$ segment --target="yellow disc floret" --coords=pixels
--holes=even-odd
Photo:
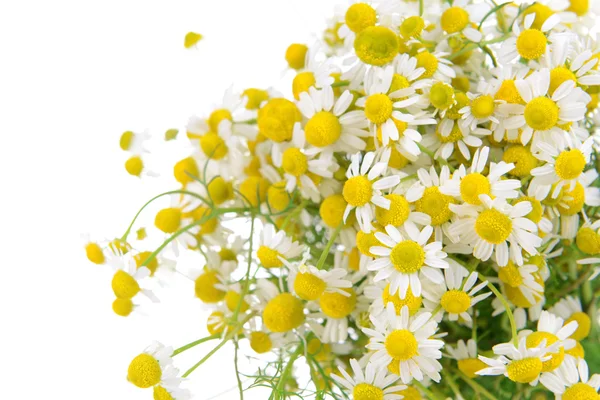
[[[194,177],[199,177],[199,172],[197,164],[193,157],[188,157],[181,160],[176,163],[173,170],[174,176],[177,181],[183,185],[194,181]]]
[[[418,355],[418,343],[413,333],[405,329],[392,331],[385,339],[385,347],[388,354],[396,360],[405,361],[410,359]]]
[[[531,26],[532,29],[541,30],[542,26],[547,19],[555,13],[547,6],[538,2],[526,8],[523,14],[523,17],[526,17],[527,15],[534,14],[535,18]]]
[[[264,246],[260,246],[257,252],[257,256],[262,264],[265,268],[277,268],[282,266],[283,262],[279,259],[282,255],[277,251],[268,247],[263,245]]]
[[[558,206],[559,214],[566,216],[571,216],[576,214],[580,212],[583,208],[585,201],[585,190],[583,186],[577,181],[574,188],[572,191],[565,191],[562,200]]]
[[[365,3],[357,3],[350,6],[346,12],[345,17],[345,22],[349,29],[353,32],[358,33],[369,27],[373,27],[375,25],[377,18],[377,14],[374,8],[369,5]]]
[[[450,34],[462,31],[469,23],[469,14],[463,8],[459,7],[450,7],[442,14],[441,19],[441,25],[443,30]]]
[[[292,137],[294,124],[302,119],[300,112],[294,103],[284,98],[275,98],[268,101],[258,112],[257,122],[260,133],[275,142],[289,141]]]
[[[593,255],[600,254],[600,235],[594,230],[588,227],[582,227],[578,232],[576,238],[576,244],[579,249],[583,252],[589,255]]]
[[[512,231],[512,220],[506,215],[495,209],[489,209],[481,212],[479,216],[477,217],[475,225],[475,230],[480,238],[481,238],[489,243],[496,244],[501,243],[507,239]]]
[[[295,99],[299,101],[300,94],[304,92],[308,92],[309,88],[315,85],[316,81],[313,73],[309,71],[304,71],[306,72],[301,72],[296,75],[293,80],[292,85],[292,89]]]
[[[163,387],[158,385],[153,388],[153,399],[156,400],[175,400],[167,390]]]
[[[417,68],[424,68],[425,72],[421,76],[421,78],[431,78],[437,70],[439,61],[437,59],[434,55],[427,51],[423,51],[416,55],[417,63]]]
[[[162,374],[162,370],[158,361],[153,356],[143,353],[133,359],[129,366],[128,370],[127,379],[136,386],[142,388],[148,388],[158,384],[160,381]]]
[[[479,195],[483,194],[490,195],[491,191],[491,185],[488,178],[479,173],[469,173],[460,181],[460,191],[461,197],[466,203],[474,205],[480,205],[481,201]]]
[[[507,163],[513,163],[515,166],[509,173],[514,176],[521,178],[528,176],[533,168],[537,167],[539,161],[532,153],[529,148],[518,144],[507,146],[502,156],[502,160]]]
[[[125,163],[125,168],[126,170],[130,175],[139,177],[141,174],[143,170],[144,166],[143,162],[140,156],[135,155],[135,156],[130,157]]]
[[[400,26],[400,32],[402,36],[406,39],[413,38],[420,36],[425,26],[425,22],[422,17],[418,16],[412,16],[405,19]]]
[[[150,260],[151,253],[150,251],[144,251],[135,255],[134,258],[137,268],[141,268],[145,262],[149,259],[149,261],[144,266],[150,270],[151,275],[154,275],[158,267],[158,261],[156,257],[152,257]]]
[[[448,313],[459,314],[466,312],[470,308],[471,304],[471,300],[467,293],[463,291],[454,289],[445,292],[441,299],[440,303],[446,312],[447,311]]]
[[[96,243],[91,242],[86,244],[85,249],[88,260],[96,264],[103,264],[105,261],[105,257],[103,252],[100,246]]]
[[[326,316],[337,319],[344,318],[354,311],[357,302],[356,293],[351,289],[342,289],[350,294],[348,296],[335,292],[326,292],[321,295],[319,299],[319,302],[321,309]]]
[[[229,310],[233,312],[239,309],[239,312],[245,313],[249,308],[249,304],[242,297],[239,292],[232,290],[227,291],[224,299],[226,305]]]
[[[200,137],[200,146],[202,150],[206,156],[212,159],[219,160],[226,156],[228,152],[228,148],[224,140],[217,134],[213,132],[208,132]]]
[[[527,123],[532,129],[543,131],[550,129],[557,125],[559,114],[559,109],[554,101],[546,97],[539,97],[530,101],[525,107],[524,116]]]
[[[313,116],[307,123],[305,127],[305,136],[308,143],[316,147],[325,147],[333,144],[340,138],[342,131],[342,127],[337,117],[333,113],[326,111],[320,111]]]
[[[121,135],[119,144],[121,149],[125,151],[129,150],[131,144],[134,139],[135,135],[132,131],[126,131]]]
[[[508,103],[513,104],[525,104],[525,103],[517,89],[515,84],[515,80],[511,79],[503,80],[499,88],[494,97],[497,100],[502,100]]]
[[[573,12],[579,16],[583,16],[588,13],[589,7],[589,0],[570,0],[570,4],[566,11],[570,11]]]
[[[290,68],[298,70],[304,68],[306,60],[306,55],[308,51],[307,45],[294,43],[289,46],[286,51],[285,58]]]
[[[564,67],[559,67],[555,68],[550,71],[550,85],[548,91],[550,97],[558,87],[562,84],[567,81],[572,81],[577,82],[577,78],[573,72],[567,68],[563,66]]]
[[[270,185],[268,180],[262,177],[256,176],[250,176],[240,184],[239,191],[241,195],[243,195],[245,200],[250,203],[251,206],[256,207],[260,204],[265,201],[268,189]]]
[[[432,105],[436,108],[441,110],[445,110],[449,108],[454,104],[455,100],[455,96],[454,89],[449,85],[442,82],[437,82],[431,87],[429,95],[429,99]]]
[[[577,149],[572,149],[561,152],[556,159],[555,164],[555,172],[561,179],[568,180],[574,179],[580,176],[584,169],[586,164],[585,158],[582,152]]]
[[[268,302],[263,312],[263,321],[268,329],[273,332],[286,332],[296,328],[302,324],[305,320],[304,309],[302,301],[289,293],[281,293]]]
[[[372,123],[377,124],[381,124],[385,122],[392,116],[393,108],[393,103],[391,99],[387,95],[383,94],[374,94],[367,97],[365,104],[365,115]]]
[[[306,173],[308,169],[308,160],[306,156],[302,153],[300,149],[294,147],[290,147],[283,152],[282,159],[282,167],[285,172],[293,176],[298,177]]]
[[[370,248],[374,246],[378,246],[383,245],[379,241],[375,236],[376,231],[371,231],[370,233],[366,233],[362,231],[358,231],[356,237],[356,241],[357,247],[360,253],[367,256],[372,257],[376,256],[370,252]]]
[[[355,400],[383,400],[384,398],[383,390],[382,389],[371,384],[365,383],[358,383],[353,389],[352,398]]]
[[[406,274],[410,274],[418,272],[424,264],[425,258],[425,253],[422,247],[418,243],[411,240],[404,240],[395,245],[390,254],[390,260],[397,271]]]
[[[543,331],[536,331],[527,336],[526,340],[526,344],[528,348],[533,348],[537,346],[544,340],[546,341],[546,346],[549,346],[555,343],[559,340],[558,337],[551,333]],[[564,348],[560,345],[559,352],[553,353],[547,353],[551,358],[547,360],[542,363],[542,372],[550,372],[554,370],[561,364],[564,359]]]
[[[218,132],[220,123],[225,120],[232,121],[233,119],[230,111],[226,109],[217,109],[211,113],[208,119],[208,123],[210,128],[213,132]]]
[[[586,313],[582,312],[575,312],[565,321],[565,325],[573,321],[575,321],[579,324],[576,330],[570,337],[578,341],[585,339],[589,335],[591,328],[591,319]]]
[[[388,210],[377,206],[375,214],[377,221],[383,226],[389,225],[400,226],[407,220],[410,213],[409,203],[404,196],[397,194],[388,194],[383,197],[390,200],[390,206]]]
[[[133,310],[134,306],[134,305],[131,299],[126,299],[118,298],[114,300],[112,304],[112,308],[115,313],[116,314],[120,316],[125,317],[129,316]]]
[[[489,95],[484,95],[476,98],[472,101],[471,108],[471,112],[474,117],[479,119],[488,117],[492,115],[495,109],[495,103],[493,98]]]
[[[520,360],[516,360],[510,363],[507,367],[507,374],[510,380],[520,383],[530,383],[538,377],[542,370],[542,361],[538,358],[525,358]]]
[[[358,33],[354,43],[354,47],[356,54],[360,60],[367,64],[377,66],[383,66],[393,61],[399,50],[399,44],[397,35],[391,29],[381,26],[371,26]]]
[[[326,225],[331,228],[335,228],[343,222],[344,211],[348,203],[347,203],[342,194],[335,194],[325,198],[322,200],[319,210],[319,214],[321,218]]]
[[[390,295],[389,289],[391,284],[387,284],[382,293],[382,298],[384,307],[391,302],[394,306],[396,314],[399,316],[403,306],[407,306],[409,311],[409,315],[414,315],[420,308],[422,304],[422,296],[414,296],[411,290],[408,290],[406,294],[404,299],[400,299],[400,293],[398,290],[394,295]]]
[[[477,372],[487,367],[487,365],[483,362],[477,358],[468,358],[462,359],[457,361],[458,369],[462,372],[468,377],[472,379],[477,377]]]
[[[320,278],[310,273],[303,273],[301,272],[296,275],[294,282],[294,291],[301,299],[309,301],[313,301],[318,299],[322,295],[326,288],[326,283]]]
[[[270,94],[265,90],[253,88],[249,88],[244,91],[242,95],[247,98],[246,109],[251,110],[257,110],[264,101],[268,100]]]
[[[578,382],[571,386],[566,389],[561,398],[563,400],[600,400],[600,395],[598,395],[597,390],[588,384],[582,382]]]
[[[343,196],[346,202],[352,206],[357,207],[363,206],[371,200],[373,192],[372,184],[367,177],[361,175],[350,178],[346,181],[343,188]]]
[[[264,332],[259,331],[255,331],[250,334],[250,346],[255,352],[259,354],[263,354],[269,352],[272,348],[272,342],[268,334]]]
[[[452,215],[452,212],[449,207],[449,204],[455,204],[456,200],[452,197],[448,195],[442,194],[437,186],[433,186],[425,189],[421,198],[415,202],[415,210],[426,214],[431,217],[431,226],[439,226],[449,221]]]
[[[208,192],[210,197],[215,204],[219,205],[223,203],[228,200],[232,199],[234,195],[232,183],[225,181],[220,175],[210,181],[208,185]]]
[[[528,60],[534,60],[539,58],[545,53],[547,45],[547,38],[540,30],[534,29],[526,29],[517,37],[516,46],[517,50],[520,56]]]
[[[126,299],[131,299],[140,292],[140,287],[138,283],[133,276],[122,270],[118,270],[113,277],[111,284],[113,291],[117,298]]]
[[[216,271],[210,270],[205,270],[195,281],[195,294],[202,302],[207,303],[215,303],[220,301],[224,299],[226,292],[215,287],[216,284],[220,283],[218,276]]]
[[[168,208],[160,210],[156,215],[155,220],[155,226],[162,231],[166,233],[172,233],[176,232],[179,228],[181,223],[182,214],[180,208]]]

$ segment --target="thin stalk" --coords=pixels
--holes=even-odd
[[[175,350],[174,351],[171,356],[175,356],[181,353],[202,343],[215,339],[219,338],[221,336],[218,334],[213,334],[215,335],[208,336],[197,340],[181,347]]]
[[[301,343],[292,354],[287,364],[283,370],[279,378],[277,385],[273,390],[272,397],[274,394],[274,398],[279,399],[285,385],[285,382],[292,369],[293,365],[296,360],[303,352],[303,346]]]
[[[482,395],[488,399],[491,400],[496,400],[496,397],[493,395],[482,386],[478,383],[472,379],[466,376],[462,371],[458,370],[457,369],[457,373],[463,381],[464,381],[476,392]]]
[[[494,294],[502,303],[505,308],[510,322],[512,335],[512,340],[515,347],[518,346],[517,331],[516,323],[512,312],[509,304],[505,297],[501,294],[495,286],[488,281],[487,285]]]
[[[234,359],[234,365],[238,387],[239,392],[240,396],[240,400],[243,400],[244,396],[243,395],[243,389],[238,368],[238,352],[239,348],[237,340],[234,341],[235,346]]]
[[[431,400],[444,400],[435,394],[421,383],[421,382],[415,380],[414,383],[422,392],[426,394],[427,397]]]
[[[297,215],[305,208],[308,203],[309,202],[305,200],[296,207],[287,215],[282,224],[280,229],[285,231],[285,229],[291,220],[293,218]]]
[[[318,269],[322,269],[331,248],[335,240],[339,234],[343,225],[343,221],[336,228],[331,235],[317,263],[316,268]]]

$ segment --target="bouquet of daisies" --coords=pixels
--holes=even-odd
[[[220,105],[190,119],[182,136],[174,129],[164,135],[163,148],[175,143],[187,153],[171,169],[178,185],[146,202],[122,237],[104,242],[88,241],[85,249],[90,262],[113,266],[114,313],[127,317],[158,301],[157,283],[176,279],[173,270],[190,277],[189,302],[200,302],[209,309],[204,338],[189,332],[191,342],[175,349],[156,342],[134,358],[127,370],[128,381],[141,388],[152,388],[154,399],[189,399],[185,381],[225,345],[253,358],[254,370],[238,372],[239,396],[256,386],[270,388],[270,399],[297,398],[375,400],[414,399],[599,399],[600,376],[589,373],[600,368],[598,313],[600,249],[600,181],[597,176],[600,75],[600,43],[593,35],[599,8],[587,0],[494,1],[368,0],[347,3],[330,21],[318,44],[291,44],[284,55],[292,81],[280,88],[227,90]],[[147,132],[124,132],[119,145],[130,154],[124,168],[135,177],[150,175]],[[183,351],[199,353],[196,365],[174,365]],[[199,263],[177,262],[183,252],[194,254]],[[201,35],[186,36],[186,47],[195,46]],[[153,218],[153,228],[140,228],[147,215]],[[200,351],[201,343],[213,343],[210,351]],[[148,246],[150,238],[159,238],[159,246]]]

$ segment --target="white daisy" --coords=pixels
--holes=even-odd
[[[587,337],[590,333],[592,321],[591,320],[587,313],[583,312],[583,308],[579,299],[571,296],[564,297],[566,298],[561,299],[550,308],[550,312],[563,318],[568,323],[575,320],[578,324],[577,328],[571,335],[572,338],[579,341]]]
[[[290,239],[283,230],[276,231],[275,227],[270,224],[265,224],[261,233],[261,238],[257,252],[257,256],[262,265],[266,268],[275,268],[284,266],[282,259],[289,260],[299,256],[305,248],[297,242]]]
[[[397,380],[397,376],[388,373],[387,369],[377,369],[373,363],[368,362],[364,368],[364,372],[357,359],[351,359],[350,364],[352,368],[353,377],[348,374],[344,368],[340,366],[339,369],[341,376],[332,372],[331,377],[342,386],[352,393],[352,398],[355,399],[379,398],[383,400],[399,400],[404,397],[395,393],[401,390],[406,389],[406,385],[393,385]]]
[[[158,385],[166,389],[173,390],[177,390],[181,382],[181,378],[178,377],[179,370],[173,366],[172,358],[173,348],[165,346],[158,342],[154,342],[149,346],[140,354],[133,359],[128,367],[127,380],[140,388],[146,388]]]
[[[574,358],[566,358],[559,368],[552,372],[546,372],[542,374],[540,381],[543,385],[555,394],[557,400],[566,399],[594,399],[599,397],[598,392],[600,388],[600,374],[593,374],[590,379],[588,366],[585,360],[581,359],[577,362]]]
[[[466,343],[462,340],[459,340],[456,345],[456,348],[448,344],[445,347],[448,352],[453,358],[457,360],[458,369],[468,377],[472,379],[477,377],[477,372],[486,367],[486,364],[481,361],[478,357],[477,344],[475,340],[469,339]]]
[[[319,270],[314,266],[306,264],[306,258],[299,262],[289,262],[282,258],[281,260],[289,270],[288,281],[288,286],[292,292],[303,300],[312,301],[316,300],[324,293],[338,293],[347,296],[351,296],[345,289],[352,287],[352,282],[343,278],[347,275],[347,271],[341,268],[334,268],[330,270]]]
[[[115,272],[112,279],[111,284],[115,296],[120,299],[130,300],[140,294],[144,295],[153,302],[159,302],[158,298],[154,295],[152,291],[146,288],[146,283],[152,272],[145,265],[138,268],[135,260],[131,253],[112,255],[107,256],[107,263]]]
[[[545,20],[542,25],[535,28],[533,26],[536,21],[536,13],[532,13],[527,15],[522,19],[523,25],[520,25],[520,19],[516,18],[512,28],[513,35],[502,42],[502,45],[499,51],[499,61],[505,64],[511,64],[519,57],[529,60],[535,60],[540,58],[546,51],[549,40],[552,41],[551,32],[560,22],[560,17],[555,14]]]

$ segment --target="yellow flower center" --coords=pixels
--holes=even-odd
[[[243,313],[249,309],[249,305],[246,301],[242,299],[240,294],[233,290],[229,290],[226,294],[224,299],[227,307],[232,312],[237,310],[238,305],[241,300],[239,311]]]
[[[568,387],[562,395],[562,400],[596,400],[600,399],[600,395],[598,395],[597,390],[585,383],[579,382],[569,387]]]
[[[514,79],[507,79],[509,80],[504,80],[495,95],[495,100],[502,100],[508,103],[513,104],[525,104],[525,103],[517,89],[515,83]]]
[[[463,92],[455,92],[455,102],[448,110],[447,108],[446,117],[453,120],[457,120],[462,118],[462,114],[459,111],[465,106],[469,105],[470,101],[467,95]],[[458,134],[454,131],[459,128],[455,126],[452,133],[448,136],[452,136]],[[462,133],[460,133],[460,134],[462,138]]]
[[[155,358],[148,354],[142,353],[133,359],[129,365],[127,379],[136,386],[142,388],[148,388],[159,383],[162,375],[162,371],[159,363]]]
[[[304,300],[311,301],[317,300],[324,292],[326,288],[326,284],[323,280],[316,276],[310,273],[298,273],[294,282],[294,290],[299,297]]]
[[[517,37],[516,46],[517,50],[520,56],[528,60],[534,60],[539,58],[545,53],[547,45],[547,40],[545,35],[540,31],[536,29],[526,29]]]
[[[131,275],[124,271],[118,270],[113,277],[111,284],[113,291],[117,298],[126,299],[130,299],[139,293],[140,289],[139,285],[135,279]]]
[[[425,190],[421,199],[417,200],[415,204],[415,210],[418,212],[423,212],[431,217],[431,226],[439,226],[449,221],[452,215],[452,212],[449,207],[449,204],[455,204],[456,202],[454,198],[450,196],[442,194],[437,186],[433,186],[425,189]]]
[[[475,230],[480,237],[489,243],[498,244],[506,240],[512,231],[512,221],[508,216],[495,209],[489,209],[481,212],[476,221],[475,226]]]
[[[121,135],[119,144],[121,149],[125,151],[129,150],[130,147],[135,135],[132,131],[126,131]]]
[[[296,328],[302,324],[305,319],[303,302],[289,293],[281,293],[268,302],[263,312],[263,321],[268,329],[273,332],[280,333],[289,331]]]
[[[362,231],[358,231],[356,237],[357,248],[361,254],[371,257],[375,257],[375,255],[370,252],[370,248],[374,246],[382,246],[381,242],[375,237],[375,231],[371,231],[370,233],[366,233]]]
[[[219,283],[217,272],[212,270],[205,270],[195,281],[195,294],[202,302],[207,303],[215,303],[223,300],[226,294],[225,292],[215,287],[215,284]]]
[[[390,295],[389,289],[391,284],[387,284],[382,293],[382,298],[384,306],[391,302],[394,306],[396,314],[399,316],[403,306],[407,306],[409,310],[409,315],[414,315],[420,308],[422,304],[422,296],[414,296],[411,290],[408,290],[404,299],[400,299],[400,293],[398,290],[394,295]]]
[[[540,292],[533,292],[534,301],[533,303],[528,300],[523,294],[520,287],[513,287],[508,284],[505,288],[506,292],[506,297],[517,307],[524,308],[528,308],[538,303],[543,296],[543,290]],[[538,273],[534,275],[535,282],[544,287],[544,282]]]
[[[390,259],[396,270],[402,273],[411,274],[419,271],[424,264],[425,258],[425,252],[419,244],[411,240],[404,240],[395,245],[390,254]]]
[[[308,51],[308,47],[303,44],[296,44],[296,43],[289,46],[286,51],[285,58],[290,68],[298,70],[305,67],[306,55]]]
[[[89,242],[85,247],[86,255],[89,261],[90,261],[96,264],[103,264],[105,260],[105,257],[102,250],[98,244],[97,243]]]
[[[305,127],[305,135],[308,143],[316,147],[325,147],[333,144],[341,137],[342,127],[337,117],[333,113],[326,111],[322,111],[315,114],[307,123]]]
[[[567,11],[571,11],[575,13],[579,16],[583,16],[584,15],[588,12],[589,8],[589,0],[570,0],[570,5]]]
[[[300,94],[304,92],[308,92],[309,88],[315,85],[316,82],[314,74],[311,72],[307,71],[305,72],[301,72],[296,75],[293,80],[292,85],[292,89],[295,99],[299,101]]]
[[[577,78],[573,72],[567,68],[563,66],[564,67],[559,67],[555,68],[550,71],[550,84],[548,94],[549,92],[550,97],[558,87],[565,82],[570,80],[576,82],[577,82]]]
[[[580,342],[576,341],[576,343],[574,347],[569,350],[565,351],[565,354],[568,354],[576,358],[585,358],[585,351],[583,347]]]
[[[260,246],[257,252],[257,256],[262,264],[265,268],[277,268],[282,266],[283,264],[278,257],[282,256],[279,252],[268,247],[263,245],[264,246]]]
[[[253,88],[249,88],[244,91],[242,95],[247,97],[246,109],[251,110],[257,110],[264,101],[268,100],[269,96],[268,92],[265,90]]]
[[[209,117],[208,122],[210,129],[214,132],[218,132],[219,125],[223,120],[227,120],[232,121],[232,116],[230,111],[226,109],[219,109],[212,112]]]
[[[183,185],[194,181],[194,177],[199,177],[199,172],[197,164],[195,160],[191,157],[187,157],[177,162],[174,166],[173,172],[176,180]],[[202,136],[204,137],[209,134]],[[202,143],[202,138],[200,140]]]
[[[113,301],[112,306],[113,311],[118,315],[124,317],[130,315],[133,310],[134,305],[131,299],[124,299],[118,298]]]
[[[348,268],[353,271],[359,271],[360,267],[360,253],[357,247],[353,247],[347,254],[348,260]]]
[[[400,226],[407,220],[410,213],[410,209],[408,201],[406,200],[404,196],[397,194],[388,194],[383,197],[391,201],[389,210],[379,207],[376,208],[376,213],[375,213],[377,221],[383,226],[389,225]]]
[[[536,224],[540,222],[543,216],[543,210],[541,202],[533,197],[528,196],[524,196],[515,201],[515,205],[521,202],[526,201],[530,202],[532,209],[530,213],[526,215],[526,219],[527,218],[536,223]]]
[[[401,169],[408,165],[409,161],[409,160],[398,151],[395,146],[391,146],[391,152],[389,162],[389,167],[395,169]],[[393,119],[395,123],[395,121],[397,120]]]
[[[561,205],[558,205],[558,209],[561,215],[568,216],[574,215],[578,213],[582,210],[585,200],[585,190],[581,184],[577,182],[573,191],[563,193],[565,198],[562,199],[562,203],[565,203],[565,206]],[[566,198],[572,198],[570,199],[564,199]]]
[[[560,153],[555,162],[555,172],[561,179],[568,180],[574,179],[580,176],[584,169],[586,164],[585,158],[582,152],[576,148],[571,150],[567,150]]]
[[[350,6],[346,12],[345,17],[345,22],[349,29],[354,32],[358,33],[362,32],[366,28],[375,26],[377,18],[376,11],[370,5],[363,3],[357,3]]]
[[[387,352],[394,360],[405,361],[410,359],[418,355],[418,343],[413,333],[405,329],[392,331],[385,339],[385,347]]]
[[[215,204],[219,205],[223,203],[228,200],[232,199],[234,194],[233,190],[233,186],[231,182],[226,182],[220,175],[209,182],[208,187],[208,192],[210,197]]]
[[[560,339],[553,334],[548,332],[540,331],[536,331],[527,336],[526,342],[527,348],[533,348],[539,345],[543,341],[541,340],[546,340],[546,346],[549,346],[555,343]],[[558,353],[548,353],[552,357],[548,360],[543,362],[542,367],[542,372],[550,372],[556,369],[562,362],[564,358],[564,348],[561,346]]]
[[[518,144],[509,146],[505,151],[502,158],[505,163],[514,163],[515,167],[509,172],[512,175],[520,178],[528,176],[533,168],[537,167],[538,161],[529,148]]]
[[[393,110],[393,104],[391,99],[387,95],[383,94],[375,94],[368,97],[365,103],[365,115],[372,123],[377,124],[381,124],[387,121],[391,117]]]
[[[399,44],[397,35],[391,29],[381,26],[370,26],[358,33],[354,43],[354,47],[356,54],[360,60],[369,65],[382,66],[391,62],[399,52]]]
[[[422,17],[418,16],[412,16],[405,19],[400,26],[400,32],[402,36],[406,39],[414,38],[420,36],[425,26],[425,22]]]
[[[137,156],[131,156],[125,163],[125,168],[128,173],[133,176],[140,176],[143,170],[144,165],[142,160],[141,157]]]
[[[425,69],[425,72],[421,76],[421,78],[431,78],[437,70],[439,62],[435,56],[429,52],[424,51],[416,54],[417,64],[417,68],[421,67]]]
[[[462,31],[466,27],[469,22],[469,14],[463,8],[457,7],[450,7],[442,14],[441,19],[441,25],[443,30],[450,34]]]
[[[331,228],[335,228],[342,223],[344,211],[347,205],[347,203],[344,199],[343,195],[339,194],[335,194],[325,198],[322,202],[320,206],[319,213],[323,221],[327,226]]]
[[[152,253],[149,251],[144,251],[135,255],[134,258],[136,265],[137,268],[140,268],[145,261],[149,258]],[[156,257],[154,257],[144,266],[150,270],[151,275],[154,275],[158,267],[158,261]]]
[[[172,233],[176,232],[179,228],[181,223],[182,214],[180,209],[176,208],[167,208],[161,210],[156,214],[155,221],[155,226],[162,231],[166,233]]]
[[[298,177],[306,173],[308,169],[308,161],[306,156],[297,148],[290,147],[283,153],[282,160],[282,167],[285,172],[296,177]]]
[[[492,115],[495,109],[495,103],[493,98],[489,95],[484,95],[474,99],[471,105],[471,111],[472,115],[476,118],[486,118]]]
[[[420,393],[415,387],[410,386],[405,389],[397,392],[395,393],[403,396],[403,400],[423,400],[423,398]]]
[[[174,399],[171,395],[164,387],[160,386],[155,386],[153,389],[153,396],[154,400],[174,400]]]
[[[213,132],[208,132],[200,137],[200,144],[201,148],[206,156],[213,159],[218,160],[222,159],[228,152],[228,148],[223,139],[217,134]]]
[[[570,337],[578,341],[585,339],[589,335],[591,328],[591,320],[589,316],[585,313],[581,312],[575,312],[570,318],[566,320],[565,325],[575,320],[578,324],[577,330]]]
[[[526,10],[523,14],[523,18],[531,14],[535,14],[535,18],[531,26],[532,29],[541,30],[542,26],[547,19],[555,13],[547,6],[539,3],[535,3],[526,9]]]
[[[407,88],[411,85],[407,78],[399,74],[395,73],[393,76],[388,93],[392,93],[399,90]]]
[[[510,363],[507,367],[507,372],[509,379],[515,382],[522,383],[529,383],[536,379],[541,372],[542,368],[542,361],[538,358],[524,358],[526,359],[516,360]]]
[[[467,311],[471,305],[471,300],[467,293],[463,291],[459,290],[449,290],[442,296],[441,300],[441,304],[444,309],[449,313],[455,314],[459,314]]]
[[[293,128],[295,123],[301,121],[301,115],[296,105],[292,102],[283,98],[275,98],[268,101],[258,112],[257,122],[260,133],[275,142],[281,142],[291,140],[293,133]]]
[[[600,253],[600,235],[595,231],[589,227],[585,227],[580,229],[577,234],[576,239],[576,243],[578,248],[583,252],[589,255],[595,255]]]
[[[339,319],[344,318],[354,311],[357,302],[356,293],[351,289],[342,289],[350,294],[350,296],[346,296],[339,293],[331,292],[326,292],[321,295],[319,301],[321,309],[325,315],[331,318]]]
[[[467,203],[473,205],[480,205],[481,201],[479,195],[483,194],[490,195],[491,191],[491,185],[488,178],[479,173],[469,173],[460,181],[460,193],[463,200]]]
[[[458,124],[456,123],[455,123],[449,135],[447,136],[443,136],[439,130],[439,125],[435,132],[437,137],[441,143],[455,143],[464,138],[461,130]]]
[[[487,367],[487,365],[477,358],[468,358],[466,359],[462,359],[457,362],[459,370],[472,379],[479,376],[475,373]]]
[[[530,101],[525,107],[524,116],[527,123],[531,128],[542,131],[549,130],[557,124],[559,115],[559,109],[554,101],[546,97],[539,97]]]
[[[343,189],[343,196],[346,202],[352,206],[359,207],[365,205],[371,200],[373,192],[372,185],[368,178],[362,175],[349,178],[344,184]]]
[[[251,206],[256,207],[266,199],[267,192],[270,185],[269,181],[263,177],[255,176],[250,176],[240,184],[239,191],[250,204]]]
[[[507,285],[514,288],[519,287],[523,283],[523,279],[520,273],[518,268],[515,266],[513,262],[509,261],[507,265],[499,269],[498,276],[501,281]]]
[[[359,383],[354,387],[353,392],[353,400],[384,400],[384,395],[382,389],[370,384],[366,383]]]
[[[259,354],[263,354],[269,352],[272,348],[272,342],[268,334],[264,332],[260,331],[250,333],[250,346],[255,352]]]
[[[226,326],[223,312],[219,311],[213,311],[210,315],[207,320],[207,328],[208,332],[212,335],[217,334],[221,334],[225,330]]]
[[[271,208],[272,209],[278,212],[280,212],[286,209],[290,203],[291,199],[290,195],[285,188],[286,184],[285,180],[272,185],[268,188],[267,195],[267,200]]]
[[[441,110],[445,110],[449,108],[454,104],[455,100],[455,96],[454,89],[449,85],[442,82],[436,82],[431,88],[429,96],[430,101],[432,105],[436,108]]]

